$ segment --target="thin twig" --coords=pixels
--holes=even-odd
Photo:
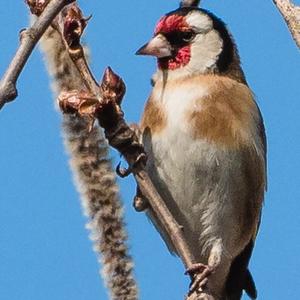
[[[276,5],[283,17],[291,33],[294,40],[299,48],[300,48],[300,7],[295,5],[289,0],[273,0],[274,4]]]
[[[0,85],[0,110],[4,105],[4,104],[13,100],[17,97],[17,91],[16,84],[19,76],[25,65],[35,46],[45,31],[47,29],[63,7],[75,1],[76,0],[53,0],[47,5],[45,9],[40,16],[33,25],[33,26],[26,30],[21,32],[20,37],[20,44],[18,49],[6,72],[1,80]]]

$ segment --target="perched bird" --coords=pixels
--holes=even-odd
[[[140,55],[151,55],[157,57],[158,67],[153,79],[153,89],[145,107],[140,126],[143,134],[143,141],[148,157],[147,170],[158,191],[179,224],[183,226],[184,234],[189,246],[207,277],[203,284],[215,299],[224,299],[235,300],[240,299],[244,289],[251,299],[256,299],[257,294],[254,282],[248,269],[248,265],[259,226],[264,193],[266,186],[266,143],[264,126],[261,114],[244,76],[236,46],[230,33],[222,21],[211,13],[192,5],[181,5],[180,8],[163,16],[156,25],[154,37],[136,53]],[[171,251],[176,251],[154,212],[149,209],[148,214],[162,235]]]

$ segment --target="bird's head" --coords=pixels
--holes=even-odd
[[[138,50],[136,54],[141,55],[151,55],[157,57],[158,63],[158,74],[167,71],[169,79],[196,74],[215,73],[228,73],[235,72],[238,77],[243,77],[239,64],[239,60],[236,48],[232,38],[223,22],[208,11],[193,6],[191,7],[182,7],[163,16],[156,25],[153,38],[146,44]]]

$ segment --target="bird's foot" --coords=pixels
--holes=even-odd
[[[139,212],[145,211],[145,210],[149,208],[149,204],[147,200],[142,194],[139,187],[137,187],[136,196],[134,198],[133,205],[136,211]]]
[[[186,270],[185,274],[191,275],[190,276],[192,281],[190,286],[189,293],[190,294],[191,294],[196,291],[203,291],[206,286],[208,281],[208,277],[214,272],[214,268],[208,265],[206,265],[201,263],[197,263],[192,266]]]
[[[134,169],[138,168],[140,165],[141,164],[145,165],[147,160],[147,155],[144,153],[140,153],[132,165],[127,168],[122,168],[121,166],[121,162],[117,165],[116,170],[117,175],[122,178],[128,177],[132,172],[133,174]]]

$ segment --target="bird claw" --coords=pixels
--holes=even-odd
[[[208,277],[213,273],[214,270],[215,269],[207,265],[200,263],[195,264],[186,270],[185,274],[190,276],[192,280],[189,291],[189,295],[196,291],[203,291],[203,290],[206,286],[208,281]]]
[[[121,177],[122,178],[128,177],[138,165],[141,162],[146,161],[147,157],[145,153],[140,153],[142,154],[139,154],[136,160],[132,165],[127,168],[122,168],[121,165],[121,161],[117,166],[116,171],[117,175]]]
[[[127,168],[123,168],[121,167],[121,163],[120,161],[116,168],[116,172],[119,177],[124,178],[128,177],[132,172],[132,168],[131,167]]]

